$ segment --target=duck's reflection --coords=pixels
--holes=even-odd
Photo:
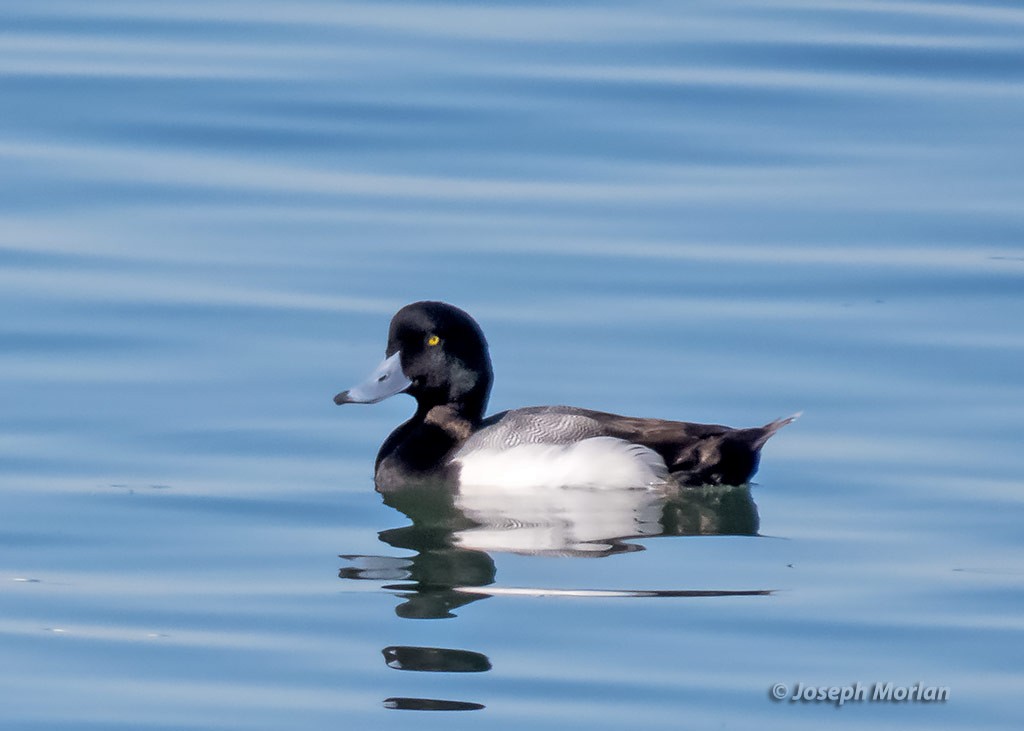
[[[350,564],[340,570],[341,578],[400,582],[387,585],[406,601],[395,610],[400,616],[412,618],[451,618],[453,609],[489,595],[483,588],[495,581],[495,567],[491,552],[570,557],[602,557],[643,548],[631,539],[667,536],[722,535],[756,535],[759,527],[758,512],[748,487],[726,487],[595,490],[578,488],[505,491],[464,489],[459,491],[440,483],[382,495],[385,503],[407,515],[412,524],[379,532],[380,539],[388,545],[415,553],[409,558],[343,555]]]
[[[394,582],[384,586],[405,600],[395,608],[400,617],[427,619],[453,617],[453,609],[508,590],[486,590],[496,580],[492,552],[569,557],[602,557],[643,548],[631,539],[667,536],[722,535],[756,535],[760,521],[749,487],[725,487],[598,490],[574,488],[508,492],[496,491],[453,490],[449,485],[438,483],[383,495],[385,503],[407,515],[412,524],[379,532],[380,539],[389,545],[415,553],[409,558],[342,555],[350,564],[340,569],[340,578]],[[709,591],[645,590],[635,595],[707,595]]]
[[[553,556],[601,557],[626,551],[642,550],[642,546],[628,541],[632,538],[648,538],[666,535],[757,535],[758,515],[748,487],[717,487],[695,488],[667,487],[611,490],[571,489],[540,489],[530,493],[462,490],[454,499],[457,510],[476,524],[453,533],[453,544],[467,549]]]
[[[415,490],[384,494],[384,502],[409,517],[413,524],[379,532],[380,540],[393,547],[414,552],[412,557],[403,559],[372,556],[341,556],[351,563],[340,571],[340,578],[401,582],[388,584],[384,586],[405,600],[395,608],[399,617],[423,619],[449,618],[455,616],[451,610],[486,597],[459,591],[459,587],[477,587],[490,585],[495,580],[495,566],[490,554],[458,545],[456,535],[478,526],[456,507],[456,495],[449,485],[437,483],[417,486]]]
[[[382,531],[378,536],[385,544],[414,553],[408,558],[355,555],[341,556],[349,563],[340,570],[340,578],[378,581],[403,600],[394,609],[399,617],[421,619],[451,618],[456,608],[499,594],[561,594],[579,596],[712,596],[768,594],[769,590],[723,591],[706,589],[578,590],[503,588],[494,586],[496,570],[492,553],[594,558],[643,549],[635,540],[660,536],[757,535],[760,520],[749,487],[657,488],[602,490],[575,488],[516,491],[457,489],[439,482],[383,495],[384,503],[408,516],[411,524]],[[492,666],[486,655],[465,650],[391,645],[383,650],[385,662],[394,669],[437,672],[485,672]],[[426,710],[478,709],[480,704],[432,699],[392,698],[384,704],[391,708]]]
[[[436,648],[405,646],[389,646],[382,651],[386,664],[393,669],[422,672],[485,672],[491,669],[490,661],[485,655],[472,651]]]

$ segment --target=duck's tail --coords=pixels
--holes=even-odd
[[[779,430],[798,419],[804,413],[801,411],[787,417],[775,420],[757,429],[759,433],[751,443],[752,448],[756,451],[761,449],[766,442],[772,436]]]

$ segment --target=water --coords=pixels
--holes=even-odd
[[[0,545],[0,718],[7,729],[248,729],[437,726],[731,728],[1018,728],[1024,563],[1021,538],[1024,368],[1021,121],[1024,110],[1024,12],[1014,3],[867,2],[482,4],[134,3],[4,2],[0,16],[0,390]],[[492,528],[468,529],[459,512],[425,499],[390,507],[372,489],[372,460],[381,441],[411,410],[408,398],[339,410],[329,400],[379,362],[391,313],[422,297],[452,301],[477,316],[491,342],[496,374],[491,410],[558,402],[630,414],[753,425],[803,409],[805,416],[771,440],[752,490],[672,497],[564,495],[517,506],[499,499],[467,507]],[[856,684],[948,686],[946,703],[773,703],[771,686]]]

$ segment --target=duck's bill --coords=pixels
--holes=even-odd
[[[411,382],[402,371],[399,353],[395,354],[387,358],[379,365],[365,382],[346,391],[341,392],[334,397],[334,402],[339,405],[350,403],[375,403],[402,392],[410,386]]]

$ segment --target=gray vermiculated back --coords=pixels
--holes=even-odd
[[[461,451],[465,453],[480,449],[499,449],[513,447],[524,444],[541,444],[564,445],[588,438],[601,436],[606,433],[598,421],[586,415],[583,410],[565,406],[523,408],[500,413],[486,420],[483,427],[468,439]]]

